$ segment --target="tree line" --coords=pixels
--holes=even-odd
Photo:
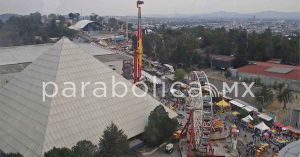
[[[4,22],[0,21],[0,46],[8,46],[23,45],[38,44],[48,42],[49,38],[66,36],[69,37],[75,36],[76,32],[67,28],[68,27],[64,24],[65,20],[65,17],[60,15],[50,14],[47,18],[51,20],[46,23],[42,23],[42,17],[40,13],[36,12],[37,13],[32,13],[28,15],[20,16],[11,16],[8,20]]]
[[[228,55],[232,55],[236,56],[236,60],[234,62],[234,66],[238,67],[247,64],[247,61],[265,61],[272,58],[281,59],[283,64],[288,64],[299,65],[300,61],[299,60],[299,32],[297,36],[284,36],[272,33],[271,29],[267,29],[262,33],[251,32],[250,33],[243,29],[233,29],[227,30],[224,28],[211,29],[200,26],[199,27],[189,28],[183,28],[174,30],[165,28],[156,29],[155,33],[143,35],[143,41],[144,53],[151,57],[164,63],[171,63],[175,64],[182,63],[185,68],[194,68],[200,66],[209,66],[209,62],[205,61],[207,57],[212,54]]]

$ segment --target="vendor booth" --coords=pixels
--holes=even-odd
[[[270,128],[263,122],[260,123],[254,126],[254,129],[256,129],[260,131],[262,133],[263,133],[268,130],[270,130]]]
[[[241,119],[243,121],[241,122],[249,123],[254,120],[251,115],[249,115]]]
[[[259,119],[263,121],[267,124],[270,125],[272,125],[274,120],[273,119],[272,117],[268,116],[268,115],[263,113],[259,113],[258,115]]]
[[[216,106],[220,109],[218,110],[224,112],[225,111],[229,111],[231,106],[230,107],[230,103],[226,102],[223,98],[222,100],[216,103]]]
[[[241,119],[242,123],[245,127],[249,129],[253,129],[252,121],[254,120],[251,115],[249,115]]]
[[[228,102],[231,104],[232,108],[232,110],[239,110],[245,106],[247,105],[243,104],[245,103],[237,99],[235,99]]]

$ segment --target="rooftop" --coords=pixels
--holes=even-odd
[[[0,89],[0,149],[6,152],[18,152],[24,155],[24,157],[41,157],[44,152],[48,151],[54,147],[70,147],[80,140],[88,140],[96,144],[105,128],[113,121],[119,128],[124,130],[125,134],[130,138],[142,133],[147,122],[148,115],[160,102],[148,95],[141,97],[136,97],[131,90],[123,97],[114,97],[112,92],[107,92],[106,96],[98,97],[91,95],[98,86],[94,83],[99,81],[103,82],[108,89],[112,89],[112,76],[115,76],[115,82],[122,82],[130,89],[132,89],[133,84],[112,70],[106,65],[96,59],[66,38],[65,37],[51,47],[29,65],[21,72],[16,74],[4,87]],[[85,89],[86,96],[65,97],[61,91],[64,87],[64,82],[73,82],[77,85],[83,82],[94,82]],[[51,97],[45,97],[43,102],[43,82],[55,82],[58,87],[58,92],[57,96]],[[166,109],[169,114],[172,118],[176,116],[175,112]],[[46,92],[53,93],[55,88],[46,88]],[[123,91],[123,87],[117,86],[115,91]],[[138,95],[144,94],[141,90],[137,89],[136,91]]]
[[[218,55],[212,54],[214,55],[210,55],[212,59],[217,60],[228,61],[232,61],[236,58],[233,56],[222,55]]]
[[[80,30],[84,28],[86,26],[91,23],[94,23],[94,21],[86,20],[81,20],[79,21],[73,25],[68,28],[75,30]]]
[[[253,74],[257,75],[270,76],[268,77],[282,78],[300,81],[300,66],[296,66],[280,64],[273,63],[267,62],[256,62],[255,64],[251,64],[238,68],[238,71],[241,72]]]
[[[41,44],[39,45],[30,45],[24,46],[4,47],[0,47],[0,65],[6,65],[13,64],[26,63],[34,61],[36,58],[42,54],[52,46],[54,45],[52,44]],[[95,56],[98,55],[103,55],[114,54],[113,52],[106,49],[104,49],[94,44],[82,43],[77,43],[77,45],[91,55]]]

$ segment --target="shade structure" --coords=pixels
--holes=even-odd
[[[249,115],[243,118],[242,117],[242,121],[248,123],[254,120],[251,115]]]
[[[240,114],[239,112],[235,111],[231,113],[233,114],[232,115],[236,116]]]
[[[284,127],[284,125],[282,123],[278,122],[274,122],[273,125],[280,128]]]
[[[230,103],[226,102],[223,98],[222,100],[216,103],[216,105],[220,107],[221,108],[226,108],[230,107]]]
[[[300,140],[296,141],[295,141],[282,148],[279,152],[279,157],[299,157],[300,155],[300,148],[299,150],[300,144]]]
[[[113,81],[112,77],[114,77],[116,82],[123,82],[130,89],[134,85],[84,51],[78,46],[66,38],[63,38],[46,51],[24,70],[19,73],[0,90],[0,149],[6,152],[19,152],[25,157],[42,157],[43,153],[55,147],[70,147],[80,140],[88,140],[96,144],[106,127],[113,121],[119,128],[124,130],[125,134],[130,138],[142,133],[147,122],[147,118],[151,111],[160,103],[148,95],[141,97],[136,97],[132,91],[128,90],[126,96],[122,97],[114,97],[112,94]],[[43,83],[52,82],[57,84],[58,90],[58,94],[54,97],[47,97],[43,101]],[[77,86],[76,97],[64,97],[62,89],[66,87],[71,88],[65,85],[66,82],[72,82]],[[102,87],[94,83],[102,81],[106,86],[107,96],[99,97],[95,97],[93,94],[94,89]],[[45,89],[47,93],[53,93],[56,89],[51,86]],[[80,89],[82,83],[90,82],[92,85],[86,86],[85,90]],[[117,86],[116,91],[121,92],[124,88]],[[168,110],[171,117],[177,116],[173,112]],[[138,89],[137,94],[144,93]],[[81,96],[84,90],[85,96]]]
[[[267,131],[265,130],[270,130],[270,128],[263,122],[259,123],[259,124],[254,126],[255,129],[258,129],[262,132]]]

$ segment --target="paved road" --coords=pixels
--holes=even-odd
[[[157,151],[151,155],[145,156],[143,157],[180,157],[180,155],[176,148],[178,147],[174,146],[176,147],[173,153],[171,154],[166,153],[163,146],[162,148],[161,148]]]

